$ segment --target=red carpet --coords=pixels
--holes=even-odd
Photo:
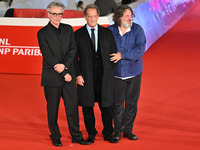
[[[68,130],[63,103],[60,104],[59,123],[62,135],[63,147],[59,148],[52,146],[51,142],[48,136],[49,134],[46,115],[46,104],[43,93],[43,89],[40,86],[40,75],[26,75],[0,74],[0,149],[5,150],[42,150],[69,149],[78,150],[82,149],[93,150],[111,149],[116,150],[168,150],[200,150],[200,71],[200,7],[200,0],[195,3],[183,18],[167,33],[162,37],[145,53],[144,60],[144,69],[142,83],[141,96],[139,102],[139,108],[137,117],[134,128],[134,133],[139,136],[137,141],[130,141],[124,138],[117,144],[112,144],[104,141],[101,133],[102,127],[99,110],[95,108],[96,114],[96,127],[99,132],[96,138],[95,143],[89,146],[84,146],[77,144],[72,144],[70,135]],[[80,125],[85,137],[87,137],[83,122],[82,112],[80,108]]]

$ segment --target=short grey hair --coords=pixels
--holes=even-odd
[[[48,5],[46,9],[48,13],[49,11],[50,13],[50,9],[53,7],[59,7],[63,10],[61,11],[64,12],[65,7],[63,3],[59,2],[53,2],[55,1],[52,2]]]
[[[87,16],[87,10],[90,9],[96,9],[98,16],[100,14],[100,10],[99,10],[98,6],[97,6],[93,4],[89,4],[89,6],[88,4],[84,10],[84,16]]]

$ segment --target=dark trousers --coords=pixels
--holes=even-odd
[[[58,111],[60,99],[62,97],[64,101],[64,105],[65,107],[68,124],[69,130],[71,135],[73,139],[78,139],[76,140],[82,139],[82,134],[79,130],[79,123],[78,106],[77,93],[75,83],[71,82],[69,83],[65,82],[63,86],[59,87],[49,87],[45,86],[44,89],[46,99],[47,103],[47,107],[48,123],[51,134],[50,136],[52,140],[60,139],[61,135],[57,122],[58,115]]]
[[[103,71],[102,64],[98,59],[94,65],[94,85],[95,101],[99,103],[99,107],[101,111],[101,115],[103,124],[104,127],[102,132],[104,137],[106,137],[110,136],[113,132],[112,118],[113,110],[112,112],[112,107],[101,107],[101,102],[102,104],[101,97],[102,79]],[[83,107],[82,111],[83,111],[84,120],[86,129],[89,135],[95,137],[95,136],[97,133],[96,129],[95,128],[95,120],[94,111],[93,107]]]
[[[118,133],[127,132],[132,132],[133,124],[136,117],[137,111],[137,106],[140,93],[141,78],[141,74],[134,77],[134,78],[123,80],[115,78],[114,85],[114,103],[113,107],[114,113],[114,126],[115,124],[114,132],[120,132]],[[125,102],[125,106],[124,104]]]
[[[112,108],[110,107],[103,107],[99,106],[100,110],[101,110],[101,114],[103,125],[104,127],[102,132],[104,137],[108,137],[109,136],[113,133],[112,118]],[[83,107],[82,111],[83,111],[85,126],[89,136],[95,137],[97,133],[97,131],[95,127],[95,120],[94,111],[93,107]]]

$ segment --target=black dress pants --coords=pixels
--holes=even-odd
[[[58,110],[61,96],[63,98],[65,107],[68,124],[69,130],[71,135],[73,139],[77,139],[78,140],[83,138],[82,136],[82,132],[79,131],[79,123],[78,106],[77,93],[75,83],[71,81],[70,83],[66,82],[65,82],[63,86],[59,87],[52,87],[44,86],[44,90],[47,103],[47,107],[48,123],[51,134],[50,136],[52,140],[55,140],[60,139],[61,135],[57,122],[58,114]]]
[[[113,112],[112,107],[101,107],[101,102],[102,104],[101,98],[102,80],[103,70],[101,61],[95,61],[98,62],[94,64],[94,85],[95,101],[99,103],[99,107],[101,111],[101,115],[103,124],[104,127],[102,132],[104,137],[108,137],[109,136],[113,133],[113,128],[112,121],[113,115],[112,117]],[[95,128],[95,120],[94,111],[93,107],[83,107],[83,110],[82,108],[84,118],[85,126],[89,136],[91,136],[95,137],[97,133],[97,131]]]
[[[112,118],[112,108],[110,107],[103,107],[99,106],[99,107],[101,111],[101,115],[104,128],[103,129],[102,133],[104,137],[108,137],[109,136],[113,133]],[[83,111],[85,126],[89,136],[95,137],[97,133],[97,131],[95,127],[95,120],[94,111],[93,107],[83,107],[82,111]]]
[[[123,80],[116,78],[115,77],[114,84],[114,102],[113,106],[114,114],[114,123],[115,127],[114,128],[114,132],[120,132],[118,133],[127,132],[132,132],[133,124],[136,117],[137,111],[137,106],[140,93],[141,78],[141,74],[138,75],[130,79]],[[125,106],[124,104],[125,102]]]

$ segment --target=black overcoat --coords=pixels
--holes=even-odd
[[[75,33],[75,37],[77,48],[77,52],[75,58],[75,64],[76,76],[82,75],[83,78],[85,82],[84,86],[81,86],[77,85],[78,94],[79,100],[79,105],[85,107],[93,107],[95,102],[94,84],[93,75],[93,57],[92,50],[94,50],[91,43],[91,39],[87,30],[86,25],[76,31]],[[115,69],[115,65],[114,63],[110,61],[110,55],[111,53],[115,53],[117,52],[117,48],[115,42],[112,32],[108,29],[98,25],[98,50],[101,50],[102,61],[103,67],[102,90],[101,103],[100,103],[102,107],[110,107],[113,103],[113,82]]]

